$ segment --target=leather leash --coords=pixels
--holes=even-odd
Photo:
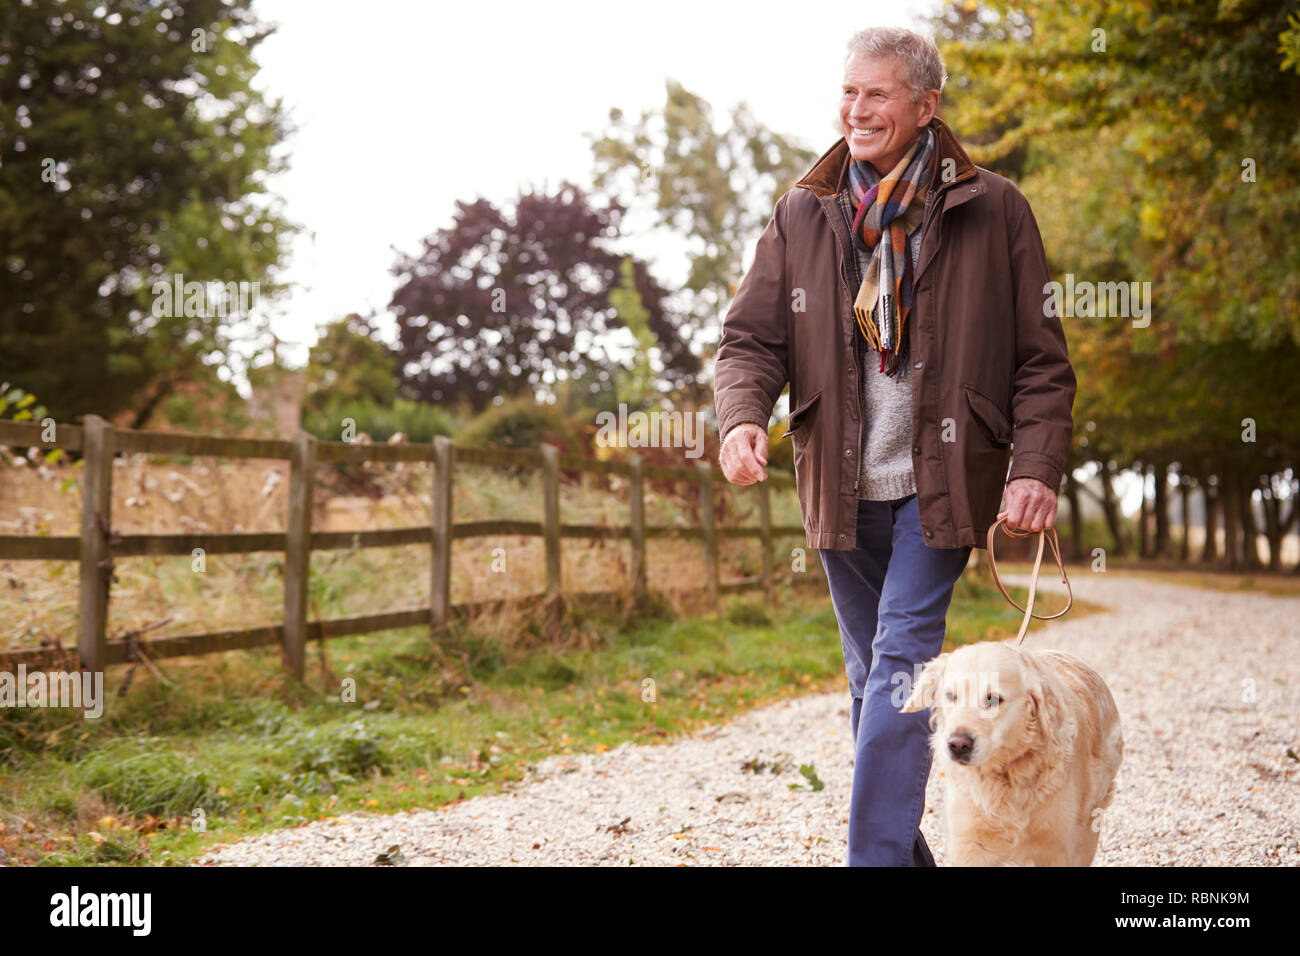
[[[1018,646],[1023,640],[1031,618],[1050,620],[1063,616],[1072,607],[1072,593],[1060,554],[1055,527],[1037,531],[1039,538],[1037,552],[1030,581],[1026,606],[1022,607],[1013,600],[1002,583],[997,572],[994,551],[994,536],[998,527],[1003,526],[1007,536],[1021,537],[1036,533],[1030,531],[1010,529],[1005,523],[1007,511],[999,513],[994,523],[988,528],[987,547],[990,566],[994,580],[1004,597],[1015,607],[1025,613],[1016,641]],[[1057,565],[1061,573],[1061,579],[1067,588],[1068,601],[1065,607],[1057,613],[1045,616],[1032,613],[1040,567],[1043,555],[1044,543],[1048,531],[1052,532],[1050,540]]]

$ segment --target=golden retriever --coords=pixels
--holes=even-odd
[[[1109,689],[1097,672],[1077,657],[1060,651],[1031,652],[1008,642],[981,642],[939,656],[927,664],[901,711],[911,712],[931,707],[932,748],[945,773],[946,845],[950,865],[1090,866],[1099,840],[1100,812],[1111,804],[1123,747],[1118,711]]]

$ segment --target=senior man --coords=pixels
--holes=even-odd
[[[766,478],[767,422],[787,380],[797,488],[808,545],[819,550],[839,625],[850,695],[855,759],[849,822],[847,865],[935,865],[919,827],[930,763],[928,709],[905,715],[899,711],[922,664],[940,653],[953,587],[1005,500],[1009,528],[1036,531],[1052,527],[1069,443],[1076,383],[1059,318],[1046,290],[1050,277],[1039,231],[1027,200],[1009,180],[974,164],[937,113],[946,72],[934,42],[908,30],[875,27],[850,39],[839,112],[843,135],[778,202],[727,315],[715,365],[715,403],[722,443],[719,462],[728,480],[744,486]]]

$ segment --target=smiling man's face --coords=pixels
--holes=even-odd
[[[869,162],[881,176],[888,174],[908,150],[922,128],[937,112],[940,96],[939,90],[928,90],[917,103],[911,102],[909,91],[902,79],[902,61],[894,57],[864,57],[855,55],[846,63],[840,108],[842,131],[854,160]]]

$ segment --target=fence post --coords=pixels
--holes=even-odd
[[[718,558],[714,521],[712,486],[712,466],[710,462],[702,461],[696,463],[700,486],[700,498],[705,554],[708,578],[708,587],[711,599],[716,606],[719,595]]]
[[[311,553],[312,510],[316,451],[316,439],[305,431],[299,430],[292,443],[288,522],[284,578],[284,597],[283,652],[286,666],[299,681],[304,677],[307,603]]]
[[[632,581],[634,597],[639,600],[647,595],[647,577],[645,554],[644,468],[643,458],[633,451],[629,456],[629,509],[632,555]]]
[[[764,589],[770,588],[772,572],[772,556],[771,523],[769,487],[767,481],[759,481],[758,487],[762,553],[761,572],[761,582]]]
[[[78,640],[78,648],[81,667],[91,671],[102,671],[106,665],[107,631],[107,611],[112,572],[109,538],[111,523],[111,492],[113,457],[115,448],[114,429],[108,421],[93,413],[84,417],[83,440],[83,470]]]
[[[560,522],[559,503],[558,448],[549,444],[542,444],[540,448],[543,465],[543,526],[545,538],[547,583],[547,590],[552,594],[558,594],[561,589],[561,558],[559,526]]]
[[[452,491],[454,448],[451,438],[436,435],[433,442],[433,461],[435,470],[433,485],[432,520],[431,638],[436,639],[446,626],[449,612],[452,530],[453,532]]]

